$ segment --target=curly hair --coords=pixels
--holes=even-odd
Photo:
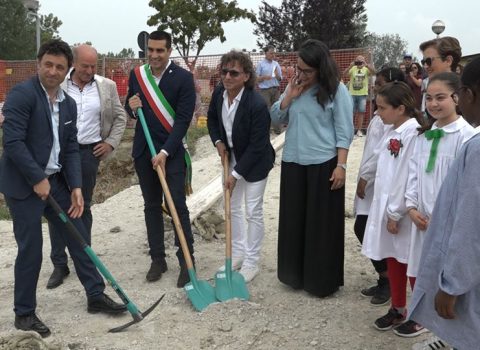
[[[249,75],[249,79],[244,83],[245,88],[252,90],[255,86],[256,76],[255,70],[252,62],[249,56],[241,51],[232,50],[221,57],[220,64],[221,69],[231,62],[237,62],[242,68],[244,73]]]

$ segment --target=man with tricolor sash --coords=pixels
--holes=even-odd
[[[144,210],[150,254],[152,261],[146,279],[151,282],[159,280],[167,268],[164,240],[164,225],[162,213],[163,191],[155,169],[159,164],[166,175],[166,179],[191,253],[193,258],[193,240],[188,209],[186,205],[186,195],[191,193],[191,161],[183,142],[193,115],[196,97],[193,75],[170,60],[171,51],[171,35],[163,31],[155,31],[149,34],[148,45],[148,63],[132,70],[129,80],[129,89],[126,101],[126,109],[133,118],[138,108],[142,108],[157,154],[152,159],[141,124],[136,125],[132,154],[144,202]],[[176,284],[180,288],[190,281],[183,254],[180,247],[176,253],[180,266],[180,273]],[[175,234],[175,245],[179,247],[178,237]]]

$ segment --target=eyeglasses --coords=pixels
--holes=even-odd
[[[437,58],[441,58],[440,56],[437,56],[433,57],[428,57],[421,60],[422,65],[428,64],[426,65],[431,66],[433,61]]]
[[[316,70],[311,68],[303,69],[297,66],[296,68],[296,72],[297,70],[298,75],[302,73],[307,76],[309,76],[313,74]]]
[[[475,91],[470,87],[466,85],[462,85],[456,92],[457,95],[461,94],[459,93],[465,90],[466,92],[466,90],[470,90],[474,97],[475,95],[476,97]]]
[[[238,76],[243,73],[236,70],[230,69],[232,70],[226,69],[228,68],[223,68],[221,71],[221,75],[223,76],[227,76],[227,74],[231,74],[229,75],[233,78],[239,77]]]

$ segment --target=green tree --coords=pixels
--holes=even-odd
[[[307,37],[301,25],[302,21],[303,13],[304,0],[295,1],[283,0],[281,6],[277,7],[269,5],[267,1],[262,0],[262,4],[259,9],[259,14],[257,20],[257,24],[253,34],[257,36],[257,44],[261,49],[269,45],[274,47],[280,51],[297,51],[300,45]]]
[[[34,59],[36,56],[36,20],[35,16],[29,15],[20,0],[0,0],[0,59],[11,60],[23,60]],[[62,23],[57,17],[52,14],[40,15],[41,33],[41,43],[49,40],[53,38],[59,38],[58,33],[58,29]]]
[[[380,35],[375,33],[371,33],[367,36],[366,45],[372,48],[373,52],[374,66],[378,70],[385,66],[397,67],[399,62],[403,59],[403,54],[407,48],[407,41],[403,39],[397,34],[384,34]]]
[[[254,33],[260,37],[256,44],[270,44],[284,50],[297,50],[301,43],[308,38],[322,40],[330,49],[352,48],[364,46],[364,42],[367,19],[364,4],[366,0],[283,0],[280,8],[269,5],[267,1],[262,1],[260,8],[259,16]]]
[[[158,30],[168,30],[172,35],[172,42],[173,48],[177,50],[191,71],[195,67],[196,61],[200,53],[205,47],[206,43],[218,38],[222,42],[226,41],[224,30],[221,24],[231,21],[236,21],[243,18],[248,19],[255,23],[255,15],[249,10],[238,8],[237,1],[209,0],[151,0],[148,5],[158,11],[158,13],[150,17],[146,23],[150,26],[158,26]],[[191,61],[187,59],[193,57]]]
[[[104,57],[115,58],[133,58],[135,57],[135,53],[132,48],[123,48],[119,53],[115,53],[110,51],[105,54],[103,54],[99,53],[98,56],[100,58]]]

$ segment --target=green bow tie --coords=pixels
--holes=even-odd
[[[425,136],[427,140],[433,140],[432,142],[432,146],[431,146],[429,158],[426,170],[427,173],[433,171],[436,159],[439,141],[445,134],[444,130],[442,129],[435,129],[431,130],[427,130],[425,133]]]

